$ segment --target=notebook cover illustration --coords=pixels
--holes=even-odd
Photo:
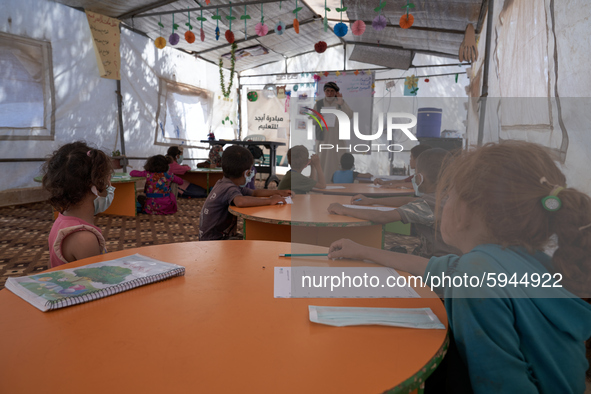
[[[39,309],[45,311],[85,302],[172,277],[184,275],[186,269],[181,266],[156,260],[139,254],[113,260],[96,263],[80,267],[66,269],[17,278],[9,278],[6,283],[6,288],[27,301]]]

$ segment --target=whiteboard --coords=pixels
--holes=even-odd
[[[317,82],[316,101],[324,98],[324,85],[329,82],[335,82],[340,89],[338,92],[342,94],[345,101],[353,111],[359,113],[359,120],[358,124],[360,133],[366,135],[374,134],[376,131],[371,131],[373,107],[374,81],[375,75],[373,71],[359,71],[357,75],[352,71],[342,72],[338,75],[334,72],[330,72],[327,77],[324,72],[318,74],[322,78]],[[368,143],[357,138],[351,128],[351,144]],[[353,119],[350,119],[351,125],[353,129]]]

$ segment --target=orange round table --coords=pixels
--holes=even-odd
[[[170,279],[90,302],[44,313],[5,289],[0,291],[0,331],[3,335],[2,354],[0,361],[0,393],[70,392],[81,389],[86,393],[298,393],[380,393],[390,389],[392,393],[407,393],[416,388],[436,367],[447,348],[447,330],[426,330],[379,326],[332,327],[309,322],[308,305],[337,306],[416,308],[430,307],[447,328],[446,312],[439,298],[385,299],[344,299],[274,298],[274,266],[290,266],[290,259],[278,257],[280,253],[289,253],[291,248],[287,243],[255,241],[215,241],[158,245],[110,253],[68,264],[69,268],[137,253],[186,267],[186,276]],[[333,262],[323,258],[310,258],[310,265],[375,266],[367,263],[340,260]],[[425,297],[433,296],[429,289],[418,288],[417,292]],[[326,252],[327,248],[306,246],[310,252]]]
[[[290,242],[327,246],[340,238],[349,238],[361,244],[382,249],[383,239],[383,225],[373,223],[369,221],[346,216],[329,214],[327,208],[332,203],[350,204],[350,197],[313,194],[294,195],[292,204],[242,208],[230,206],[229,211],[243,220],[243,231],[245,240],[264,240]]]
[[[363,183],[352,183],[348,184],[329,184],[326,189],[312,189],[313,192],[329,195],[335,195],[352,196],[358,194],[362,194],[371,197],[385,197],[406,196],[410,196],[414,195],[414,190],[410,189],[394,189],[379,187],[375,187],[371,184]]]

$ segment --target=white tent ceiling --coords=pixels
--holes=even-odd
[[[269,34],[263,37],[257,36],[254,29],[261,16],[261,4],[250,1],[232,3],[232,16],[236,17],[231,26],[239,49],[261,44],[269,50],[268,54],[240,59],[236,64],[236,70],[241,71],[312,51],[316,42],[325,41],[329,46],[346,43],[359,46],[367,45],[406,51],[405,57],[412,59],[416,52],[442,56],[456,57],[467,24],[472,23],[480,32],[483,16],[483,0],[446,0],[414,1],[415,7],[410,11],[415,17],[414,25],[409,29],[403,29],[398,26],[400,18],[405,11],[402,7],[407,2],[399,0],[390,0],[381,12],[388,20],[388,26],[382,31],[374,31],[370,23],[377,14],[374,9],[380,4],[380,0],[355,0],[342,2],[348,9],[342,16],[343,22],[361,20],[366,22],[367,28],[363,36],[354,36],[350,32],[342,38],[337,37],[330,28],[326,33],[323,28],[324,0],[298,1],[300,33],[296,34],[292,27],[296,0],[275,1],[263,0],[265,22],[270,29]],[[145,34],[153,40],[161,35],[167,39],[172,32],[173,15],[158,13],[176,11],[174,16],[181,38],[176,47],[217,64],[221,56],[230,52],[230,44],[224,39],[224,33],[229,27],[226,17],[230,12],[230,8],[216,8],[216,6],[227,6],[229,2],[221,0],[212,0],[208,6],[204,0],[163,0],[154,2],[149,0],[55,0],[60,3],[77,8],[82,8],[122,20],[125,25]],[[334,10],[341,5],[341,0],[327,0],[327,6],[332,10],[327,15],[332,26],[340,20],[341,15]],[[182,36],[187,29],[188,9],[194,9],[191,13],[191,24],[198,38],[194,43],[188,44]],[[194,10],[204,6],[203,15],[208,20],[202,24],[206,37],[204,43],[199,40],[200,22],[196,20],[201,11]],[[219,21],[221,33],[220,40],[215,40],[215,22],[211,18],[218,10],[223,19]],[[283,35],[276,35],[273,29],[280,20],[288,27]],[[251,16],[244,32],[244,23],[239,17],[245,13]],[[369,59],[365,63],[384,64],[383,59]],[[230,62],[225,58],[224,66],[229,68]],[[165,26],[161,29],[158,25],[160,21]]]

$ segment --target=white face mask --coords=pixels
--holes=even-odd
[[[108,209],[114,199],[114,195],[115,187],[111,186],[107,187],[107,197],[99,196],[97,188],[93,185],[91,188],[92,193],[97,196],[94,201],[94,206],[95,210],[94,215],[101,213]]]
[[[182,163],[183,159],[183,155],[180,155],[177,160],[177,163],[180,165]]]
[[[245,183],[242,185],[240,185],[240,187],[244,187],[251,182],[251,181],[255,175],[255,172],[251,170],[247,170],[246,170],[244,174],[244,175],[246,179]],[[250,171],[250,174],[248,175],[246,174]]]
[[[418,190],[420,185],[423,183],[423,178],[422,174],[415,174],[411,180],[415,194],[418,197],[422,196],[425,193],[423,193]],[[419,175],[421,176],[421,181],[417,185],[416,180],[416,179]]]

